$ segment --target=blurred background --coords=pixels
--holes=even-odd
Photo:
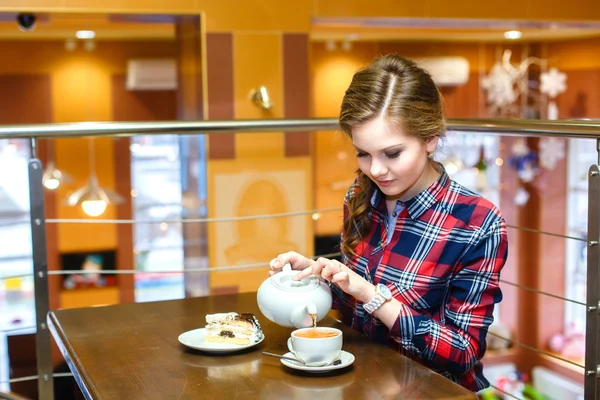
[[[154,2],[151,6],[141,1],[32,0],[19,10],[2,4],[0,18],[0,124],[36,124],[97,121],[163,121],[337,117],[342,96],[355,70],[382,54],[394,52],[415,60],[431,72],[444,96],[447,118],[596,119],[600,113],[600,3],[582,0],[550,5],[542,0],[470,2],[364,2],[356,0],[293,1],[286,5],[274,0],[252,0],[241,3],[176,0]],[[48,268],[52,270],[137,270],[140,274],[68,274],[50,276],[50,309],[81,307],[255,291],[266,276],[266,265],[274,255],[291,249],[311,256],[338,252],[342,199],[355,174],[356,162],[352,144],[338,132],[327,132],[196,135],[141,135],[130,138],[63,138],[39,140],[38,155],[45,167]],[[436,155],[454,179],[498,204],[509,224],[510,254],[503,278],[505,299],[497,310],[495,328],[500,335],[579,363],[583,363],[586,307],[515,288],[515,283],[582,302],[586,300],[587,170],[598,158],[595,140],[478,135],[449,131]],[[0,139],[0,388],[36,398],[36,382],[8,383],[9,379],[35,374],[35,321],[27,164],[31,156],[28,140]],[[486,360],[490,381],[517,371],[536,376],[541,392],[582,394],[583,369],[500,341],[491,344]],[[185,220],[259,215],[314,210],[301,216],[213,223]],[[264,267],[217,273],[185,273],[186,269],[254,264]],[[552,236],[517,230],[516,226],[560,235]],[[53,360],[58,371],[65,364],[57,350]],[[106,202],[85,197],[103,190]]]

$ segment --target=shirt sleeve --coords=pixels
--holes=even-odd
[[[474,364],[482,358],[486,349],[486,337],[489,325],[493,322],[494,305],[502,300],[502,294],[499,286],[500,272],[506,262],[508,247],[506,227],[503,219],[498,219],[463,256],[449,284],[449,297],[444,309],[445,317],[445,324],[441,324],[430,317],[419,313],[407,305],[402,303],[397,321],[389,332],[389,339],[397,342],[405,349],[416,353],[434,369],[446,371],[459,376],[470,370]]]

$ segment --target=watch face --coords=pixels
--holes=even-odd
[[[388,287],[382,284],[378,284],[378,289],[380,293],[384,299],[389,300],[392,298],[392,294]]]

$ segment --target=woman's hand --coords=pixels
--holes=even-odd
[[[340,262],[324,258],[319,258],[310,265],[297,274],[294,278],[299,280],[309,276],[313,275],[328,281],[338,286],[343,291],[349,295],[362,302],[366,302],[371,300],[375,294],[375,286]]]
[[[316,262],[298,253],[294,252],[288,252],[278,255],[277,257],[270,261],[269,265],[270,269],[269,273],[271,276],[276,273],[280,271],[286,263],[290,263],[293,270],[303,270],[312,266]]]

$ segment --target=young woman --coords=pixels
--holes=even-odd
[[[386,55],[356,73],[343,99],[339,121],[341,129],[353,141],[359,168],[357,177],[345,196],[343,230],[341,238],[342,262],[321,258],[314,261],[294,252],[281,254],[270,262],[271,275],[289,261],[294,269],[301,269],[297,279],[313,274],[330,282],[334,295],[334,308],[339,310],[344,323],[367,334],[371,339],[387,344],[469,389],[477,391],[490,385],[482,374],[481,359],[485,353],[487,329],[492,322],[494,306],[503,299],[498,281],[507,256],[507,235],[505,223],[498,209],[488,201],[451,180],[440,163],[435,162],[431,156],[445,131],[441,96],[430,75],[411,61],[396,55]]]

